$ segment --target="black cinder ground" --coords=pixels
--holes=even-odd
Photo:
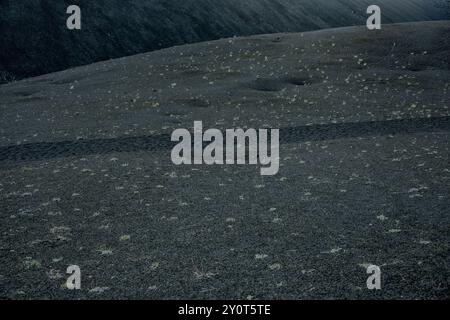
[[[366,28],[346,28],[299,34],[282,34],[229,39],[178,47],[82,67],[0,86],[0,296],[4,298],[37,298],[260,299],[361,298],[432,299],[449,297],[450,186],[449,181],[450,22],[428,22],[383,26],[382,31],[369,32]],[[281,168],[277,176],[261,177],[256,166],[173,166],[170,159],[170,133],[177,128],[192,128],[194,120],[202,120],[206,128],[281,128]],[[82,290],[71,292],[64,287],[67,265],[79,264],[82,274]],[[373,263],[382,269],[382,291],[368,291],[366,268]]]

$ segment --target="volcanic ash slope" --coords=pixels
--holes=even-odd
[[[384,26],[380,32],[356,27],[297,34],[280,34],[228,39],[185,46],[104,62],[0,86],[0,246],[0,297],[30,298],[267,298],[448,298],[450,273],[448,266],[450,235],[449,195],[450,87],[450,22],[426,22]],[[281,169],[277,176],[261,177],[257,166],[173,166],[170,159],[170,135],[175,128],[192,128],[194,120],[202,120],[206,128],[281,128]],[[72,292],[64,289],[65,271],[69,264],[79,264],[83,273],[82,291]],[[382,269],[382,291],[367,291],[367,265],[376,264]]]
[[[169,0],[102,0],[76,0],[82,11],[82,29],[74,31],[66,29],[67,6],[74,4],[72,0],[49,1],[45,0],[1,0],[0,5],[0,77],[0,81],[34,76],[108,59],[121,57],[182,44],[211,40],[228,37],[279,32],[298,32],[326,28],[365,24],[367,17],[366,11],[368,6],[374,3],[370,0]],[[450,18],[450,6],[446,0],[377,0],[377,4],[382,8],[383,24],[411,21],[443,20]]]

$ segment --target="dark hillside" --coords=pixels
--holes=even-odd
[[[364,24],[366,17],[365,11],[368,5],[373,3],[369,0],[245,0],[107,0],[91,1],[57,0],[0,0],[0,81],[22,78],[51,72],[107,59],[125,56],[180,44],[216,39],[226,37],[279,32],[297,32],[324,28]],[[448,15],[444,0],[380,0],[376,2],[382,7],[384,23],[394,22],[447,19]],[[66,9],[69,4],[79,4],[82,10],[82,31],[70,31],[66,29]]]

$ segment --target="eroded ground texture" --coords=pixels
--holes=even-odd
[[[185,46],[99,63],[0,86],[0,298],[148,298],[304,299],[309,298],[448,298],[450,277],[449,150],[450,124],[450,22],[430,22],[384,26],[380,32],[360,27],[328,30],[301,34],[281,34],[230,39]],[[281,169],[277,176],[261,177],[258,166],[172,166],[170,135],[175,128],[192,128],[194,120],[202,120],[206,128],[280,128]],[[66,267],[79,264],[82,274],[82,289],[76,292],[65,289]],[[366,285],[368,264],[380,265],[382,272],[382,291],[368,291]]]

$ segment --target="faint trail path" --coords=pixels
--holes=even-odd
[[[49,142],[34,143],[12,146],[0,147],[0,161],[21,161],[44,160],[56,158],[97,154],[105,154],[115,152],[128,152],[162,150],[171,149],[174,145],[169,135],[157,135],[156,136],[124,137],[109,139],[102,139],[71,141]],[[409,134],[425,132],[450,131],[450,117],[436,117],[438,118],[414,119],[406,119],[383,121],[316,125],[284,128],[280,129],[280,143],[293,143],[305,141],[312,141],[329,140],[370,136]]]

